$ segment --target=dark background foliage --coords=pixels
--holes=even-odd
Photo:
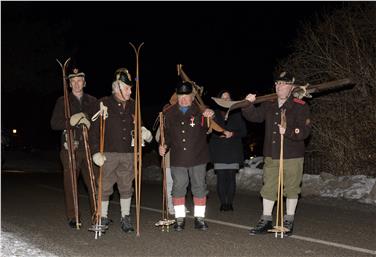
[[[280,64],[282,69],[292,70],[300,80],[312,83],[316,83],[338,79],[349,78],[354,81],[355,87],[351,90],[345,90],[313,98],[310,102],[311,106],[313,129],[306,160],[307,170],[313,173],[327,172],[339,175],[361,174],[376,175],[376,66],[376,3],[360,3],[330,12],[325,12],[318,15],[315,20],[304,25],[293,45],[293,53]]]

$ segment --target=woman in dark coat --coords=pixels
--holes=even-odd
[[[218,107],[215,111],[216,120],[221,127],[225,129],[225,132],[221,133],[213,132],[210,138],[209,144],[211,161],[214,165],[214,169],[217,176],[217,192],[221,203],[220,207],[220,211],[224,211],[233,210],[233,201],[236,189],[236,173],[238,172],[240,164],[244,162],[243,151],[242,138],[246,136],[247,132],[245,122],[242,117],[240,111],[234,111],[230,113],[227,122],[224,118],[226,113],[225,109]],[[223,99],[231,100],[230,91],[224,90],[217,96]]]

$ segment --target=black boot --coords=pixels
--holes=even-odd
[[[182,231],[183,229],[184,231],[185,225],[185,218],[176,218],[176,221],[174,225],[174,230],[178,232]]]
[[[284,221],[283,224],[284,228],[290,229],[289,230],[289,231],[284,234],[287,236],[291,236],[293,234],[293,230],[294,216],[289,215],[285,215],[284,217]]]
[[[101,217],[101,225],[106,225],[107,226],[109,225],[114,221],[106,217]]]
[[[129,215],[125,215],[125,216],[121,218],[121,228],[124,232],[128,233],[134,231],[133,227],[130,220],[130,216]]]
[[[203,217],[195,217],[194,224],[194,228],[197,229],[202,230],[204,231],[208,229],[208,226]]]
[[[107,230],[109,226],[113,221],[110,219],[106,217],[101,217],[101,224],[104,229]]]
[[[76,219],[74,218],[70,219],[69,219],[68,223],[69,227],[76,229],[77,227]],[[80,228],[81,224],[81,221],[79,220],[78,228]]]
[[[267,233],[268,230],[273,228],[272,221],[271,219],[265,219],[265,216],[262,216],[255,228],[251,229],[249,232],[250,235],[263,234]]]

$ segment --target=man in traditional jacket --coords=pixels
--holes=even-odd
[[[285,235],[291,235],[293,231],[293,227],[294,217],[302,182],[305,145],[304,141],[309,135],[311,130],[310,113],[309,106],[303,101],[292,96],[291,93],[294,88],[295,78],[286,72],[282,72],[275,81],[275,86],[278,99],[273,101],[264,102],[258,108],[253,105],[242,109],[242,113],[247,120],[253,122],[265,122],[265,130],[264,147],[263,152],[265,159],[263,180],[264,184],[261,190],[261,195],[263,199],[263,214],[255,228],[250,230],[251,235],[266,233],[268,229],[272,229],[272,212],[275,201],[277,197],[279,169],[280,161],[281,135],[284,136],[283,160],[284,164],[284,195],[286,198],[286,213],[283,224],[285,228],[290,229]],[[286,121],[286,127],[281,126],[281,111],[285,109]],[[256,95],[250,94],[245,98],[252,103],[256,100]]]
[[[82,125],[86,126],[89,130],[90,126],[90,117],[96,112],[97,104],[97,98],[85,93],[83,89],[86,85],[85,74],[76,68],[75,67],[68,76],[70,86],[72,90],[68,97],[71,111],[70,125],[73,129],[74,142],[76,165],[76,170],[75,172],[78,179],[80,172],[89,191],[92,190],[85,151],[82,132]],[[70,172],[69,165],[66,129],[66,122],[64,110],[64,98],[62,95],[57,101],[54,108],[50,123],[53,130],[57,130],[62,131],[62,141],[60,155],[61,160],[64,170],[64,185],[65,199],[66,215],[68,219],[69,227],[76,228],[76,223],[73,198],[72,183]],[[92,215],[95,209],[94,206],[93,197],[89,197]]]
[[[92,139],[94,152],[93,161],[99,166],[103,165],[102,182],[101,224],[108,227],[112,220],[108,218],[109,197],[113,194],[113,187],[116,182],[120,195],[121,219],[121,229],[126,233],[134,231],[130,216],[130,212],[131,200],[133,193],[132,183],[134,179],[134,172],[133,168],[134,158],[134,147],[132,144],[132,135],[134,128],[135,102],[131,97],[133,83],[130,74],[126,68],[120,68],[115,72],[112,87],[112,95],[103,98],[99,100],[108,108],[108,117],[105,121],[104,150],[105,151],[102,155],[99,151],[99,118],[94,124],[94,131]],[[151,132],[142,126],[142,138],[148,142],[152,140]]]
[[[170,152],[167,152],[165,155],[166,178],[166,185],[167,203],[168,211],[170,215],[175,215],[175,212],[173,203],[172,198],[172,194],[173,180],[171,175],[170,160]],[[155,139],[159,144],[160,138],[160,128],[159,126],[155,135]],[[188,213],[190,212],[186,207],[186,213]],[[167,107],[164,108],[168,108],[168,105]]]
[[[178,83],[176,91],[179,102],[165,111],[165,145],[159,147],[159,152],[161,156],[165,155],[170,150],[170,157],[171,173],[173,181],[173,187],[172,191],[176,222],[173,228],[177,231],[182,231],[185,226],[185,218],[186,214],[185,203],[185,198],[189,181],[191,184],[191,189],[193,196],[195,221],[194,222],[194,228],[201,230],[207,230],[208,226],[204,219],[205,215],[207,187],[206,182],[206,165],[209,161],[209,153],[206,133],[208,129],[206,119],[213,116],[214,112],[208,108],[203,112],[200,111],[197,105],[193,103],[194,98],[192,85],[187,82]]]

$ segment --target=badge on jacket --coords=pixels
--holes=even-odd
[[[194,122],[194,116],[191,116],[190,121],[191,121],[190,126],[193,128],[196,124]]]

